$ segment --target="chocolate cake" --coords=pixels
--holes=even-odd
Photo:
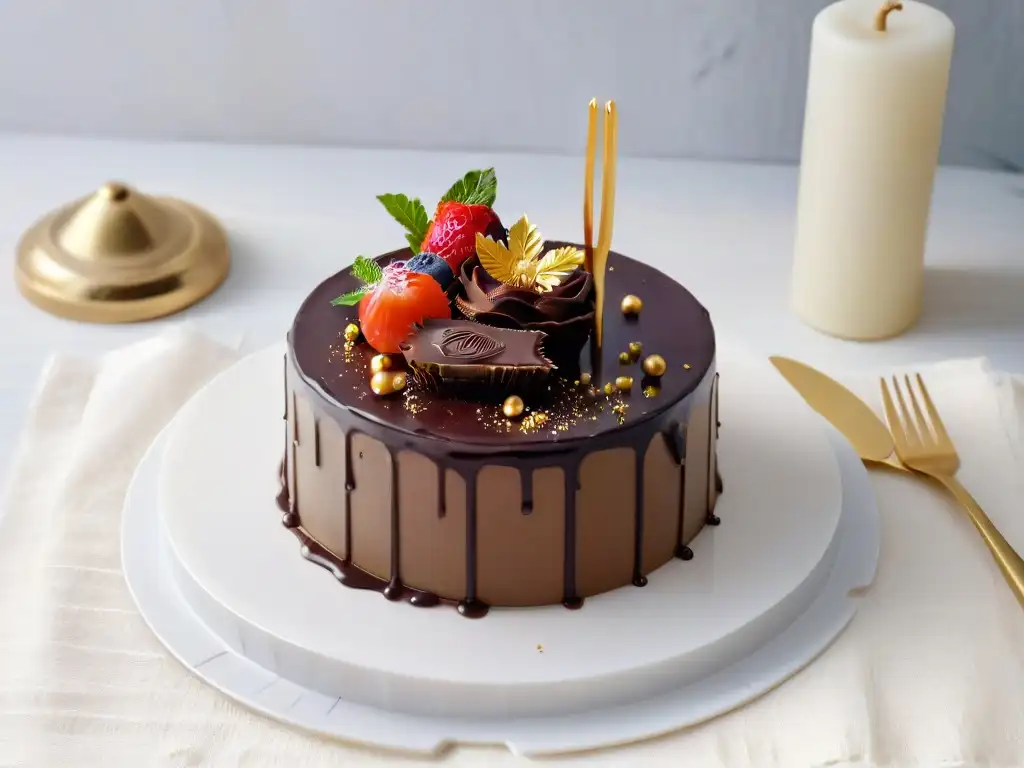
[[[598,245],[546,242],[524,215],[506,232],[493,209],[496,181],[489,170],[471,172],[449,190],[429,221],[419,201],[392,194],[379,198],[406,228],[410,247],[356,262],[321,283],[303,303],[293,323],[283,364],[285,439],[280,505],[305,557],[329,570],[344,586],[381,591],[386,598],[425,607],[449,602],[467,617],[482,617],[490,606],[582,606],[584,598],[626,586],[644,587],[649,575],[672,558],[692,558],[688,545],[705,525],[719,522],[712,512],[721,487],[716,460],[718,405],[714,331],[708,312],[686,289],[654,268]]]

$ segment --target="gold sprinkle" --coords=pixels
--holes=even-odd
[[[666,371],[667,365],[663,357],[656,354],[651,354],[643,362],[642,367],[645,373],[651,376],[658,377],[662,376]]]
[[[643,389],[643,394],[645,398],[654,398],[660,394],[660,390],[657,386],[649,385]]]
[[[612,406],[612,411],[620,425],[624,423],[626,419],[626,412],[629,406],[625,403],[619,402]]]
[[[633,383],[633,378],[628,376],[620,376],[616,378],[614,385],[617,389],[624,392],[628,392],[631,390]]]
[[[523,414],[524,408],[524,402],[518,395],[511,395],[503,401],[502,410],[504,415],[510,419],[514,419],[519,417]]]
[[[642,346],[641,342],[631,342],[628,347],[629,355],[633,360],[638,359],[642,353]]]
[[[682,367],[684,368],[682,369],[688,370],[691,368],[690,364],[686,363],[684,363]]]
[[[598,421],[596,414],[604,410],[604,398],[594,399],[600,392],[592,387],[583,388],[574,386],[571,380],[559,380],[554,381],[551,389],[553,397],[546,401],[549,406],[542,411],[536,411],[524,406],[523,417],[517,422],[513,422],[504,417],[500,404],[477,408],[477,421],[486,429],[505,435],[517,426],[523,434],[548,432],[553,440],[588,420]]]
[[[423,412],[427,407],[421,402],[419,395],[406,389],[403,402],[405,410],[414,415]]]
[[[627,365],[631,363],[632,359],[629,352],[623,352],[619,354],[619,363],[623,365]]]
[[[343,333],[346,341],[350,342],[354,342],[359,338],[360,332],[359,326],[353,323],[349,323],[345,328]]]

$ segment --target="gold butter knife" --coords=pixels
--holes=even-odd
[[[773,356],[768,359],[812,409],[819,413],[849,441],[864,462],[888,467],[902,471],[909,471],[895,455],[895,445],[888,428],[869,406],[845,387],[823,373],[801,362],[781,356]]]

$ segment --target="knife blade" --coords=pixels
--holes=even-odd
[[[886,465],[893,468],[908,471],[895,455],[895,446],[888,428],[870,407],[843,385],[821,372],[801,362],[781,356],[773,356],[768,359],[813,410],[820,414],[848,440],[863,461]]]

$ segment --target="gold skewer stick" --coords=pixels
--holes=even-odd
[[[584,224],[584,249],[585,255],[583,268],[589,272],[593,273],[593,223],[594,201],[594,183],[596,152],[597,128],[597,104],[596,99],[591,99],[588,108],[588,128],[586,150],[584,204],[583,212]]]
[[[593,260],[596,301],[595,312],[595,336],[597,348],[602,349],[605,296],[605,282],[607,261],[611,245],[614,215],[617,149],[617,113],[614,101],[608,101],[605,106],[604,133],[604,148],[602,164],[602,194],[598,241]]]

